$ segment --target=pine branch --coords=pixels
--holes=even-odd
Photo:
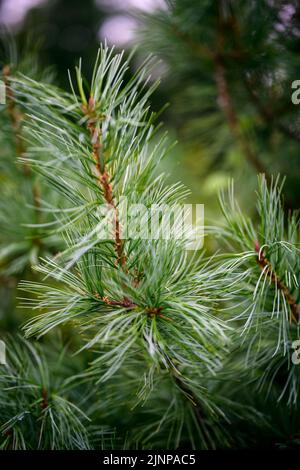
[[[138,304],[136,304],[131,300],[127,297],[124,297],[123,300],[119,301],[115,300],[112,300],[105,296],[101,300],[106,304],[110,306],[116,306],[123,307],[129,310],[139,309],[138,308]],[[171,320],[169,317],[166,317],[160,313],[165,309],[161,306],[159,307],[148,307],[145,309],[145,313],[147,313],[150,317],[155,316],[157,316],[164,319]],[[99,297],[96,293],[96,297],[99,298]]]
[[[246,217],[236,203],[231,189],[229,193],[229,204],[221,200],[223,213],[227,221],[224,234],[232,243],[231,248],[234,252],[237,243],[242,252],[228,257],[228,269],[236,271],[236,279],[233,283],[236,287],[236,300],[232,308],[236,313],[236,319],[243,322],[243,337],[239,349],[245,353],[247,370],[252,370],[249,381],[256,381],[258,390],[265,392],[266,396],[278,389],[278,402],[287,396],[288,404],[296,404],[299,396],[300,388],[300,378],[297,368],[291,361],[292,342],[299,339],[299,308],[298,304],[300,264],[299,251],[299,215],[295,213],[285,217],[284,210],[281,200],[282,185],[278,178],[267,185],[265,177],[261,176],[259,180],[258,201],[257,205],[259,220],[257,227],[254,227],[250,219]]]
[[[105,201],[113,208],[115,216],[114,224],[115,230],[115,248],[117,255],[117,264],[126,270],[126,258],[123,252],[123,249],[120,230],[120,223],[118,209],[116,205],[115,199],[111,182],[110,181],[110,177],[105,166],[104,158],[101,154],[101,128],[99,128],[99,119],[101,122],[101,116],[97,116],[95,108],[96,103],[91,95],[88,102],[88,105],[83,104],[82,108],[85,115],[88,118],[87,123],[87,128],[89,129],[91,136],[91,140],[93,152],[93,157],[95,161],[97,174],[100,186],[103,188]]]
[[[80,68],[76,69],[79,94],[66,97],[68,104],[63,101],[59,90],[55,93],[57,108],[44,106],[41,110],[47,118],[33,115],[27,133],[49,153],[49,147],[58,162],[49,176],[48,165],[32,158],[29,162],[45,175],[50,183],[72,202],[75,217],[64,224],[68,247],[65,253],[55,260],[47,260],[37,269],[60,284],[58,289],[49,283],[22,282],[21,287],[34,294],[33,299],[26,300],[26,306],[40,310],[41,314],[31,319],[26,326],[26,335],[42,335],[61,324],[73,320],[85,340],[82,349],[97,347],[98,352],[87,374],[97,376],[102,383],[112,378],[133,350],[146,352],[150,367],[161,362],[169,370],[176,368],[189,373],[194,369],[213,372],[220,363],[221,353],[226,347],[226,326],[214,314],[215,303],[227,296],[227,287],[222,284],[222,271],[209,268],[194,256],[190,259],[185,249],[185,236],[172,240],[136,238],[129,236],[120,243],[118,229],[112,241],[98,239],[99,223],[97,208],[104,202],[117,209],[118,196],[126,196],[128,205],[142,202],[149,208],[152,204],[172,207],[184,200],[186,190],[179,184],[168,186],[162,176],[154,176],[159,161],[166,152],[162,139],[152,143],[155,131],[153,114],[149,113],[148,99],[157,84],[144,91],[148,70],[142,67],[128,84],[121,86],[127,63],[122,63],[122,54],[112,55],[112,51],[101,47],[94,71],[88,100],[83,89]],[[43,96],[43,104],[52,100],[53,92],[41,84],[30,82],[30,100]],[[132,217],[128,222],[134,233],[138,232],[140,217]],[[60,163],[61,153],[73,156]],[[43,122],[43,132],[39,132],[39,123]],[[189,382],[188,378],[182,376],[182,381]],[[66,106],[72,115],[65,112]],[[21,86],[26,87],[26,79]]]

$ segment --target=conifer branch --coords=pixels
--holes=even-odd
[[[166,149],[160,147],[161,139],[151,147],[149,143],[155,131],[153,124],[154,115],[148,112],[148,99],[156,84],[143,93],[146,69],[142,68],[129,83],[121,87],[127,63],[121,64],[122,54],[112,55],[112,50],[103,47],[96,62],[89,99],[85,99],[79,68],[76,73],[81,102],[73,92],[68,108],[73,110],[78,126],[74,126],[69,117],[61,114],[66,104],[59,104],[56,110],[43,108],[43,112],[51,114],[51,124],[42,120],[46,129],[40,134],[37,127],[41,119],[33,116],[32,127],[28,126],[28,134],[37,140],[38,145],[49,146],[60,159],[62,140],[65,144],[67,134],[67,153],[77,157],[64,162],[65,175],[61,185],[61,166],[52,172],[50,181],[65,194],[65,181],[74,181],[67,192],[80,215],[82,211],[81,207],[86,207],[87,215],[78,225],[77,218],[68,223],[67,231],[68,237],[67,259],[73,258],[64,268],[56,260],[48,260],[37,269],[60,282],[61,288],[54,296],[50,285],[24,281],[21,285],[32,292],[40,293],[29,303],[45,312],[29,321],[26,327],[27,335],[44,334],[52,328],[77,317],[77,324],[82,332],[91,331],[91,336],[81,348],[86,349],[98,345],[100,350],[91,367],[94,372],[105,367],[107,372],[100,374],[99,381],[104,382],[116,372],[134,347],[146,352],[153,365],[161,361],[168,370],[177,366],[188,373],[194,368],[212,371],[219,365],[221,351],[226,347],[226,328],[223,322],[212,314],[217,293],[216,286],[221,284],[221,274],[218,270],[207,279],[207,270],[198,263],[192,264],[184,248],[184,238],[177,240],[127,239],[131,262],[127,265],[118,231],[115,235],[113,253],[108,242],[98,243],[99,218],[90,208],[99,205],[99,186],[106,203],[117,210],[115,191],[127,197],[129,203],[135,204],[139,199],[146,204],[167,204],[171,207],[186,196],[182,185],[167,186],[162,175],[157,179],[153,174]],[[88,149],[77,136],[84,121],[88,141]],[[92,161],[96,169],[96,185],[87,161],[91,146]],[[39,96],[52,91],[36,83],[33,88]],[[47,165],[38,161],[33,163],[48,176]],[[131,219],[131,225],[134,230],[140,225],[140,219]],[[115,251],[120,269],[115,270]],[[209,344],[214,344],[214,355],[210,353]],[[109,163],[104,160],[104,154],[110,154]],[[138,274],[143,271],[143,282]],[[181,379],[189,382],[187,376]],[[102,262],[99,267],[99,254]]]
[[[135,303],[127,297],[125,296],[122,301],[121,299],[120,301],[114,300],[109,299],[107,296],[103,296],[101,300],[107,305],[112,306],[117,306],[131,310],[138,309],[138,304]],[[163,315],[162,316],[163,307],[161,306],[159,307],[146,307],[145,309],[145,313],[151,317],[156,316],[164,319],[171,320],[170,318]],[[99,298],[98,294],[95,296]]]

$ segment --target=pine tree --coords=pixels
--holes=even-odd
[[[282,181],[260,175],[257,194],[257,215],[253,221],[242,213],[235,199],[232,184],[220,199],[225,224],[211,229],[213,235],[224,247],[221,253],[206,255],[186,251],[187,232],[180,238],[136,238],[144,221],[139,211],[124,221],[123,197],[129,205],[142,204],[147,208],[166,205],[173,208],[184,201],[189,191],[180,183],[170,185],[157,168],[172,146],[157,124],[157,114],[150,111],[150,98],[158,84],[150,81],[153,59],[147,59],[130,80],[125,80],[129,62],[104,45],[99,51],[90,83],[82,77],[81,62],[75,72],[75,81],[70,72],[71,94],[41,80],[3,70],[9,106],[2,113],[22,112],[22,130],[12,123],[11,139],[18,138],[27,149],[17,156],[19,165],[28,165],[44,189],[37,209],[43,220],[27,219],[27,224],[35,220],[33,231],[42,230],[46,240],[58,239],[56,250],[39,251],[39,261],[31,260],[35,274],[25,275],[19,285],[23,294],[22,311],[29,310],[29,317],[23,329],[27,339],[7,339],[8,364],[0,368],[1,448],[172,448],[185,447],[204,449],[257,445],[259,435],[269,445],[297,445],[298,393],[298,367],[292,360],[292,343],[299,338],[299,230],[297,214],[287,215],[281,199]],[[108,227],[111,231],[103,238],[103,230]],[[111,210],[103,216],[103,206]]]

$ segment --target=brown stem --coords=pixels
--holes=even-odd
[[[265,273],[269,278],[274,285],[281,291],[290,307],[291,313],[291,317],[294,322],[299,323],[300,315],[300,311],[295,299],[286,285],[282,280],[276,273],[266,256],[261,249],[260,245],[257,240],[255,243],[255,250],[258,254],[257,258],[257,262],[260,267]]]
[[[45,388],[43,386],[41,394],[42,396],[41,407],[42,411],[46,409],[49,405],[48,401],[47,392]]]
[[[122,301],[111,300],[107,297],[106,296],[100,299],[108,305],[124,307],[129,309],[130,310],[131,310],[137,307],[137,305],[129,299],[126,297],[124,297]]]
[[[126,270],[126,258],[123,252],[123,246],[121,236],[121,232],[118,208],[115,201],[112,185],[110,181],[110,177],[105,167],[105,164],[101,154],[101,150],[102,146],[101,141],[101,131],[97,126],[97,114],[95,108],[95,103],[93,97],[90,97],[88,106],[83,106],[83,110],[88,118],[87,127],[90,131],[92,147],[92,154],[95,162],[96,172],[99,184],[103,191],[105,201],[113,208],[115,215],[115,249],[117,257],[117,264]]]
[[[133,310],[139,306],[136,304],[131,300],[127,297],[125,297],[121,300],[120,301],[112,300],[105,296],[100,299],[108,305],[114,306],[118,306],[126,308],[129,310]],[[161,306],[159,307],[149,307],[145,308],[145,311],[147,315],[151,317],[155,316],[169,320],[171,320],[171,319],[163,315],[162,316],[163,307]],[[96,297],[100,297],[97,294]]]

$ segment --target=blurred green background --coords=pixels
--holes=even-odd
[[[159,111],[166,102],[170,104],[160,115],[168,131],[170,140],[178,142],[158,171],[164,170],[172,182],[182,180],[191,191],[190,202],[205,203],[205,222],[209,225],[220,222],[221,214],[218,203],[218,193],[227,188],[229,179],[234,178],[237,198],[243,210],[255,219],[257,174],[263,172],[269,182],[277,173],[285,177],[284,195],[286,212],[300,208],[300,165],[299,161],[300,127],[300,106],[292,103],[292,83],[300,78],[300,6],[298,0],[101,0],[0,0],[0,28],[3,46],[0,58],[0,67],[11,61],[18,70],[18,65],[28,53],[38,51],[38,60],[42,69],[50,67],[54,74],[54,82],[69,91],[68,69],[73,70],[81,56],[84,74],[90,79],[99,44],[104,41],[129,55],[136,48],[133,64],[136,68],[150,52],[158,58],[152,79],[161,78],[161,85],[154,94],[151,102],[153,109]],[[24,316],[15,312],[17,276],[1,276],[0,331],[15,331],[24,321]],[[210,253],[219,248],[217,240],[208,237],[204,246]],[[34,278],[34,273],[27,267],[27,271],[18,273],[20,278]],[[61,332],[69,338],[73,335],[71,330]]]
[[[291,83],[300,77],[299,48],[300,37],[299,20],[299,5],[297,1],[252,1],[138,0],[49,0],[0,0],[0,21],[3,35],[11,34],[16,40],[19,56],[24,53],[25,43],[38,44],[41,66],[53,66],[58,84],[69,89],[67,70],[73,68],[82,56],[85,75],[90,76],[99,42],[104,40],[129,53],[135,45],[138,49],[137,63],[142,56],[152,52],[160,61],[154,73],[162,76],[162,84],[154,96],[152,106],[158,110],[164,102],[171,105],[161,116],[170,133],[170,138],[179,141],[165,165],[171,179],[181,179],[192,191],[191,200],[206,204],[206,216],[212,220],[217,216],[217,192],[226,186],[229,177],[235,177],[241,203],[252,211],[257,172],[266,172],[268,176],[279,173],[287,176],[285,191],[288,208],[298,208],[300,193],[300,170],[298,148],[300,140],[298,107],[291,103]]]

